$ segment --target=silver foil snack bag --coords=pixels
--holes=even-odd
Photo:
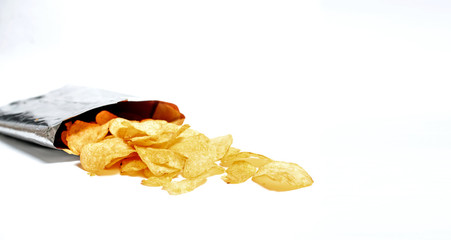
[[[88,122],[95,121],[95,117],[97,113],[103,110],[109,111],[117,116],[131,120],[140,120],[148,118],[165,120],[169,122],[183,123],[184,117],[175,104],[154,100],[136,100],[135,97],[113,92],[97,89],[75,86],[66,86],[43,95],[13,102],[5,106],[0,107],[0,133],[27,141],[36,143],[46,147],[61,149],[67,148],[61,139],[61,134],[65,129],[65,122],[79,120]]]

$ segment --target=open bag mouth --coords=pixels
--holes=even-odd
[[[185,116],[181,113],[176,105],[171,103],[155,100],[135,100],[135,97],[99,89],[75,86],[67,86],[42,95],[13,102],[7,105],[0,107],[0,133],[51,148],[64,148],[66,147],[59,136],[66,128],[64,123],[77,120],[88,121],[93,121],[96,115],[99,111],[106,110],[120,117],[131,120],[140,120],[149,118],[163,120],[171,122],[183,123]]]

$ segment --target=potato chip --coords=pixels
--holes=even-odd
[[[313,184],[313,180],[305,170],[301,167],[295,163],[282,162],[278,161],[272,161],[260,167],[256,174],[252,178],[253,181],[267,189],[275,191],[287,191],[309,186]]]
[[[233,139],[231,135],[229,135],[231,134],[227,135],[210,139],[210,144],[214,149],[216,152],[216,158],[214,159],[218,160],[224,157],[229,150],[230,146],[232,145]]]
[[[114,136],[120,138],[127,140],[136,137],[146,136],[145,132],[135,128],[132,123],[134,122],[121,118],[115,118],[110,121],[109,128],[110,133]]]
[[[184,131],[190,127],[190,126],[186,124],[182,126],[179,126],[174,124],[166,123],[168,124],[158,130],[160,133],[153,135],[149,135],[131,138],[129,142],[133,145],[147,147],[162,148],[166,148],[172,145],[176,142],[177,137]]]
[[[219,166],[216,164],[214,164],[211,168],[207,169],[204,173],[199,176],[198,177],[198,178],[202,178],[202,177],[206,178],[217,175],[223,174],[225,171],[223,167]]]
[[[190,128],[190,125],[186,124],[180,126],[176,132],[165,141],[161,141],[158,143],[152,144],[153,147],[167,148],[171,146],[176,142],[178,137],[184,132]]]
[[[131,154],[135,152],[135,149],[131,147],[123,140],[119,138],[107,138],[99,142],[94,143],[90,143],[84,146],[81,152],[80,157],[80,161],[83,169],[89,172],[96,173],[100,172],[105,169],[111,166],[122,159],[126,158]]]
[[[143,170],[147,169],[147,165],[140,159],[138,155],[135,156],[129,157],[128,157],[122,160],[121,159],[120,170],[121,174],[133,176],[144,175]]]
[[[175,124],[167,122],[168,121],[162,120],[147,119],[137,123],[133,123],[133,127],[142,131],[146,133],[146,135],[151,136],[156,138],[160,138],[162,136],[160,135],[169,134],[176,134],[180,127],[180,125]]]
[[[109,122],[111,120],[115,118],[117,118],[117,116],[109,112],[110,111],[103,110],[97,114],[95,119],[96,123],[102,125]]]
[[[158,187],[163,186],[170,183],[173,178],[172,176],[168,175],[163,175],[159,176],[151,176],[146,179],[142,180],[141,183],[142,184],[146,186],[153,187]]]
[[[203,177],[199,177],[201,178],[182,179],[184,180],[176,181],[172,181],[168,183],[163,184],[163,188],[162,189],[167,191],[169,194],[173,195],[177,195],[193,191],[193,190],[207,182],[207,178]]]
[[[156,176],[147,168],[143,170],[143,174],[145,178],[148,178],[152,176]]]
[[[224,157],[222,158],[226,158],[227,157],[238,153],[242,151],[241,150],[237,148],[231,146]],[[222,162],[222,159],[221,160]]]
[[[165,149],[159,149],[148,147],[139,147],[135,146],[136,150],[138,154],[142,160],[147,166],[152,173],[156,176],[160,176],[161,175],[170,173],[179,172],[183,169],[185,162],[186,157],[182,155],[172,151]]]
[[[121,161],[121,172],[138,171],[139,171],[143,170],[147,168],[147,166],[143,161],[138,158],[136,159],[132,158],[128,158]]]
[[[184,138],[193,136],[201,134],[201,133],[191,128],[188,128],[179,135],[177,140],[182,140]]]
[[[130,140],[132,145],[143,146],[149,146],[161,148],[165,148],[174,142],[178,135],[179,135],[191,126],[185,124],[182,126],[164,121],[165,120],[159,120],[147,119],[140,122],[135,121],[131,121],[121,118],[117,118],[112,120],[110,126],[110,131],[114,136],[122,138],[126,140]]]
[[[220,165],[224,167],[228,167],[236,161],[245,161],[251,164],[256,167],[259,167],[264,165],[272,161],[274,161],[273,160],[265,156],[258,154],[250,152],[236,152],[236,150],[234,151],[237,153],[233,153],[227,154],[223,159],[222,157]]]
[[[152,118],[155,119],[164,119],[168,121],[168,122],[183,123],[184,117],[185,119],[184,115],[179,112],[177,106],[171,103],[163,102],[159,102],[155,110],[154,111]]]
[[[225,171],[227,175],[222,177],[223,180],[227,183],[236,184],[245,182],[255,174],[257,170],[257,168],[248,162],[244,161],[234,161],[230,167]]]
[[[172,145],[169,149],[187,157],[183,171],[182,176],[186,178],[192,178],[196,177],[200,175],[215,165],[216,157],[217,156],[216,149],[210,145],[209,140],[206,136],[202,134],[196,135],[184,138]]]
[[[168,125],[168,122],[161,120],[146,119],[140,122],[134,122],[132,123],[133,127],[143,132],[148,136],[152,136],[157,138],[163,131],[164,133],[166,129],[164,129],[165,125]],[[169,126],[173,127],[173,128],[172,131],[176,131],[176,128],[179,126],[174,124]]]
[[[63,144],[67,146],[68,144],[67,139],[67,135],[68,131],[66,130],[64,131],[62,131],[61,134],[61,139],[63,143]]]
[[[67,131],[67,135],[66,139],[67,141],[67,145],[74,154],[79,155],[82,149],[86,144],[98,142],[106,136],[108,132],[108,127],[105,125],[101,125],[94,123],[89,123],[82,121],[78,120],[71,124]]]
[[[173,181],[169,180],[171,176],[160,178],[161,179],[151,177],[146,180],[143,184],[148,186],[152,185],[163,186],[162,190],[166,190],[169,194],[173,195],[177,195],[189,192],[193,190],[207,182],[207,178],[212,176],[217,175],[224,173],[224,168],[214,164],[211,168],[206,170],[203,174],[195,178],[188,178],[181,180],[177,181]]]

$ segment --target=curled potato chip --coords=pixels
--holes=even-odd
[[[232,145],[233,141],[232,135],[229,134],[229,135],[222,136],[210,139],[210,144],[216,153],[215,161],[216,160],[218,160],[224,157],[229,150],[230,146]]]
[[[257,168],[248,162],[244,161],[236,161],[232,163],[232,165],[225,171],[227,175],[222,177],[223,180],[227,183],[236,184],[245,182],[255,174],[257,170]]]
[[[120,138],[127,140],[136,137],[146,136],[146,133],[140,130],[135,128],[132,123],[134,122],[121,118],[115,118],[110,121],[109,128],[110,133],[114,136]]]
[[[142,170],[147,169],[147,165],[136,155],[137,156],[128,157],[122,160],[121,159],[120,170],[121,174],[125,175],[129,175],[134,176],[141,175],[143,174]]]
[[[187,129],[181,133],[180,134],[178,137],[178,140],[181,140],[187,137],[191,137],[192,136],[201,134],[201,133],[191,128],[189,128]]]
[[[67,146],[68,144],[67,139],[67,135],[68,131],[66,130],[64,131],[62,131],[61,135],[61,139],[63,143],[63,144]]]
[[[173,123],[169,123],[163,120],[156,120],[150,119],[144,120],[140,122],[136,121],[131,121],[121,118],[116,118],[111,121],[109,130],[114,136],[125,139],[125,140],[129,140],[132,145],[150,147],[161,148],[165,148],[173,143],[177,137],[179,135],[184,131],[190,127],[190,126],[186,124],[181,126]]]
[[[126,158],[136,150],[131,147],[122,139],[113,137],[114,138],[106,138],[99,142],[94,143],[90,143],[84,146],[81,152],[80,157],[80,161],[83,169],[89,172],[93,173],[97,173],[111,166],[122,159]]]
[[[207,182],[207,178],[212,176],[217,175],[224,173],[224,168],[214,164],[211,168],[207,169],[204,173],[197,177],[193,178],[187,178],[182,180],[176,181],[167,181],[167,178],[162,179],[161,187],[162,185],[164,190],[166,190],[169,194],[173,195],[177,195],[193,191],[193,190]],[[161,180],[156,180],[152,177],[150,181],[160,183]]]
[[[202,177],[206,178],[217,175],[223,174],[225,171],[223,167],[219,166],[216,164],[214,164],[211,168],[207,169],[204,173],[197,177]]]
[[[220,166],[228,167],[230,166],[236,161],[245,161],[251,164],[256,167],[259,167],[264,165],[272,161],[274,161],[273,160],[263,155],[250,152],[236,152],[228,154],[223,158],[221,160]]]
[[[115,118],[117,118],[117,116],[109,112],[110,111],[103,110],[97,114],[95,119],[96,123],[102,125],[109,122],[111,120]]]
[[[309,175],[303,168],[298,165],[294,163],[283,162],[277,161],[272,161],[260,167],[256,174],[252,178],[253,181],[267,189],[275,191],[287,191],[309,186],[313,184],[313,180]]]
[[[207,178],[203,177],[198,177],[200,178],[195,178],[185,179],[178,181],[172,181],[168,183],[163,184],[163,188],[162,189],[167,191],[169,194],[173,195],[177,195],[193,191],[193,190],[207,182]]]
[[[217,154],[215,149],[209,144],[209,140],[204,134],[199,134],[188,137],[183,138],[179,141],[172,145],[169,149],[182,155],[187,157],[183,171],[182,176],[186,178],[194,178],[200,175],[215,165],[216,158]]]
[[[185,163],[186,158],[182,155],[172,151],[165,149],[159,149],[148,147],[139,147],[135,146],[136,150],[142,161],[146,164],[149,169],[154,175],[159,176],[165,174],[177,172],[181,171]]]
[[[186,124],[181,126],[180,126],[173,124],[167,123],[176,128],[169,127],[171,128],[161,129],[160,128],[161,132],[157,135],[150,135],[135,137],[130,139],[130,143],[133,145],[140,146],[158,148],[166,148],[174,144],[178,136],[184,131],[190,127],[190,126]]]
[[[108,133],[108,127],[105,125],[101,125],[94,123],[88,123],[83,121],[77,120],[73,124],[69,125],[67,132],[67,138],[66,136],[67,145],[74,154],[79,155],[82,149],[86,144],[93,143],[97,142],[104,138]]]
[[[186,178],[193,178],[197,177],[217,164],[213,163],[223,157],[229,149],[233,141],[231,135],[215,138],[211,140],[203,134],[195,132],[191,132],[192,135],[188,135],[187,137],[182,137],[169,148],[169,149],[177,152],[187,157],[183,171],[182,176]]]
[[[146,186],[153,187],[158,187],[163,186],[170,183],[173,177],[169,175],[162,175],[160,176],[151,176],[146,179],[142,180],[141,183],[142,184]]]
[[[173,135],[177,134],[178,130],[180,129],[180,125],[179,125],[162,120],[147,119],[140,122],[134,122],[132,123],[133,127],[141,131],[145,132],[147,136],[153,137],[157,139],[161,138],[165,135],[168,135],[172,137]]]

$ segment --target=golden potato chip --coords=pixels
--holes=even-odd
[[[126,140],[130,140],[132,145],[145,146],[149,146],[161,148],[165,147],[170,144],[184,131],[189,128],[189,125],[178,126],[177,124],[169,123],[163,120],[159,120],[147,119],[140,122],[135,121],[131,121],[121,118],[117,118],[112,120],[110,124],[110,131],[114,136],[122,138]]]
[[[145,178],[148,178],[152,176],[156,176],[147,168],[143,170],[143,174]]]
[[[156,176],[160,176],[166,174],[174,173],[178,173],[182,170],[178,169],[169,167],[165,165],[159,165],[151,162],[147,165],[152,174]]]
[[[253,181],[267,189],[275,191],[287,191],[309,186],[313,184],[313,180],[309,175],[303,168],[298,165],[294,163],[283,162],[277,161],[272,161],[260,167],[256,174],[252,178]]]
[[[171,146],[176,142],[178,137],[184,132],[190,128],[190,125],[186,124],[185,124],[181,126],[180,126],[176,132],[166,140],[167,139],[162,139],[164,140],[159,142],[161,143],[156,143],[151,146],[157,147],[166,148],[167,148]]]
[[[170,183],[172,179],[173,178],[169,175],[163,175],[161,176],[151,176],[146,179],[142,180],[141,183],[142,184],[146,186],[153,187],[159,187]]]
[[[169,125],[166,125],[160,129],[158,134],[154,135],[150,135],[135,137],[130,139],[130,143],[133,145],[147,147],[162,148],[166,148],[174,144],[178,136],[184,131],[190,127],[190,126],[186,124],[181,126],[175,125],[176,124],[166,123]]]
[[[141,183],[146,186],[153,187],[158,187],[168,183],[172,181],[172,179],[176,178],[179,174],[178,172],[164,174],[159,176],[156,176],[147,169],[143,170],[148,172],[147,174],[145,173],[146,177]]]
[[[208,169],[200,175],[194,178],[188,178],[178,181],[165,182],[165,183],[161,185],[163,186],[163,190],[166,190],[169,194],[173,195],[177,195],[189,192],[193,190],[207,182],[207,178],[212,176],[221,174],[225,172],[224,168],[221,167],[215,164],[213,164],[211,168]]]
[[[264,165],[272,161],[274,161],[273,160],[265,156],[258,154],[250,152],[238,152],[234,153],[228,154],[223,158],[222,157],[221,161],[220,165],[224,167],[228,167],[236,161],[245,161],[251,164],[256,167],[259,167]]]
[[[142,160],[147,166],[152,173],[156,176],[158,176],[169,173],[178,172],[182,170],[185,163],[186,157],[182,155],[167,149],[159,149],[148,147],[141,147],[135,146],[136,150]]]
[[[97,114],[95,119],[96,123],[102,125],[106,123],[115,118],[117,118],[117,116],[109,112],[110,111],[103,110]]]
[[[169,123],[163,120],[146,119],[139,122],[133,122],[132,125],[137,129],[143,132],[145,132],[145,135],[157,137],[160,134],[165,130],[167,130],[163,128]],[[173,127],[172,131],[176,131],[177,126],[179,125],[171,124],[170,127],[174,126]]]
[[[217,156],[216,149],[209,144],[209,140],[206,136],[202,134],[196,135],[184,138],[172,145],[169,149],[187,157],[185,162],[185,166],[182,172],[182,176],[186,178],[192,178],[196,177],[200,175],[215,165],[216,157]]]
[[[201,134],[201,133],[193,129],[189,128],[190,129],[187,129],[181,133],[180,133],[178,140],[182,140],[183,138],[190,137],[192,136]]]
[[[202,177],[207,178],[215,175],[219,175],[224,173],[225,171],[223,167],[216,165],[218,164],[213,164],[213,166],[205,171],[204,173],[197,177],[200,178]]]
[[[237,148],[231,146],[224,157],[222,158],[227,158],[229,156],[239,153],[241,150]],[[222,159],[221,160],[222,162]]]
[[[90,143],[94,143],[99,141],[105,137],[108,133],[108,127],[105,125],[101,125],[94,123],[89,123],[78,120],[71,124],[68,130],[66,139],[67,141],[67,145],[74,154],[79,155],[83,146]]]
[[[127,140],[134,137],[146,136],[145,132],[135,128],[132,123],[134,122],[121,118],[115,118],[110,121],[109,128],[110,133],[114,136],[120,138]]]
[[[84,146],[81,152],[80,157],[80,161],[83,169],[89,172],[96,173],[100,172],[106,168],[111,166],[122,159],[126,158],[131,154],[135,152],[135,149],[131,147],[123,140],[119,138],[106,138],[99,142],[94,143],[90,143]]]
[[[163,188],[162,189],[167,191],[169,194],[173,195],[177,195],[189,192],[202,185],[207,182],[207,178],[203,177],[199,177],[201,178],[182,179],[184,180],[176,181],[172,181],[168,183],[163,184]]]
[[[162,137],[159,135],[168,134],[174,134],[179,130],[180,126],[176,124],[170,123],[164,120],[163,120],[146,119],[142,121],[137,123],[132,123],[135,128],[140,130],[146,133],[146,135],[151,136],[152,136],[156,138]]]
[[[225,171],[227,175],[222,177],[223,180],[227,183],[236,184],[245,182],[255,174],[257,170],[257,168],[248,162],[244,161],[234,161],[230,167]]]
[[[216,160],[218,160],[224,157],[229,150],[230,146],[232,145],[233,139],[231,135],[227,135],[210,139],[210,144],[214,149],[216,152]]]
[[[135,171],[139,171],[143,170],[147,168],[147,166],[142,160],[133,158],[128,158],[121,161],[121,172]]]
[[[121,174],[126,175],[136,176],[140,175],[144,175],[143,170],[147,169],[147,165],[136,155],[137,156],[128,157],[122,160],[121,159],[120,170]]]

